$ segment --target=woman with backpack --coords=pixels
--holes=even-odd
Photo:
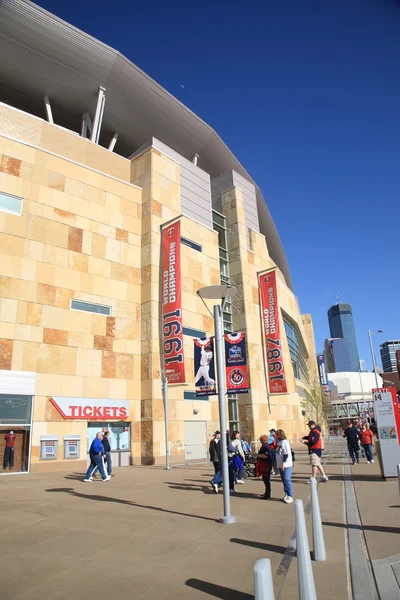
[[[271,498],[271,485],[270,481],[271,469],[271,456],[269,447],[268,442],[268,435],[262,435],[259,439],[261,446],[258,453],[257,458],[255,475],[257,477],[261,475],[265,486],[265,493],[259,496],[260,498],[268,500]]]
[[[276,452],[276,464],[279,469],[285,493],[283,500],[286,504],[293,503],[292,478],[293,458],[291,448],[285,433],[281,428],[276,431],[276,435],[278,442]]]
[[[232,445],[235,449],[237,454],[234,458],[235,476],[236,483],[240,484],[244,484],[243,477],[243,472],[245,460],[245,455],[240,437],[240,432],[236,430],[232,433],[231,437],[231,441]]]

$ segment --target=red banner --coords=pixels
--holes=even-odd
[[[224,335],[225,343],[226,376],[227,394],[247,393],[249,390],[249,380],[246,353],[246,347],[245,332],[241,333],[230,333]]]
[[[282,354],[282,346],[280,336],[280,331],[279,310],[277,292],[276,271],[274,270],[259,276],[259,284],[261,295],[261,305],[262,317],[265,341],[265,345],[268,373],[269,391],[271,394],[287,392],[287,385]]]
[[[185,382],[182,320],[181,289],[181,253],[180,220],[166,227],[162,231],[162,315],[163,337],[164,368],[169,383],[181,384]]]

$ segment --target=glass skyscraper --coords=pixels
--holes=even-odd
[[[342,338],[346,341],[346,345],[348,350],[348,359],[345,361],[341,360],[341,371],[359,372],[359,358],[351,305],[344,303],[340,303],[330,307],[328,311],[328,318],[331,338]]]
[[[392,341],[387,341],[380,345],[380,351],[382,363],[383,371],[387,373],[392,372],[397,372],[396,350],[400,350],[400,340],[390,340]]]

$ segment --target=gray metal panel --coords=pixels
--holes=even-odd
[[[147,75],[118,52],[27,0],[0,0],[0,81],[3,86],[27,99],[44,118],[43,95],[49,95],[57,124],[79,132],[80,116],[88,110],[93,116],[99,84],[107,88],[101,140],[102,145],[108,145],[111,135],[116,131],[119,135],[115,151],[127,157],[154,136],[162,140],[165,144],[190,161],[195,153],[199,154],[198,166],[213,178],[233,170],[246,178],[251,179],[246,171],[215,131]],[[256,185],[256,200],[261,234],[265,235],[270,256],[282,271],[290,288],[291,282],[289,267],[277,231],[258,187]],[[190,213],[194,209],[188,200],[188,209]]]

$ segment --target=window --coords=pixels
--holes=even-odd
[[[231,433],[236,430],[239,430],[238,406],[238,400],[236,394],[231,395],[231,393],[228,397],[228,402],[229,424],[229,429]]]
[[[98,314],[109,316],[111,315],[111,307],[99,304],[77,300],[71,300],[70,308],[73,310],[88,312]]]
[[[3,212],[18,216],[21,216],[22,212],[22,206],[23,202],[22,198],[10,195],[0,192],[0,211]]]
[[[225,216],[213,210],[213,228],[218,234],[220,273],[221,284],[226,285],[230,284],[228,260],[226,224]],[[223,315],[224,331],[228,333],[233,332],[232,315],[232,305],[230,300],[226,300],[225,308]]]
[[[186,238],[181,236],[181,243],[199,252],[202,252],[202,246]]]
[[[196,392],[194,391],[184,391],[184,400],[191,400],[208,401],[210,397],[206,396],[196,396]]]
[[[205,338],[206,336],[204,331],[199,330],[186,327],[183,327],[183,334],[186,335],[197,338]]]
[[[293,369],[295,378],[300,379],[304,381],[308,381],[308,370],[306,361],[306,357],[305,353],[301,347],[297,333],[294,327],[288,321],[284,319],[284,323]]]

